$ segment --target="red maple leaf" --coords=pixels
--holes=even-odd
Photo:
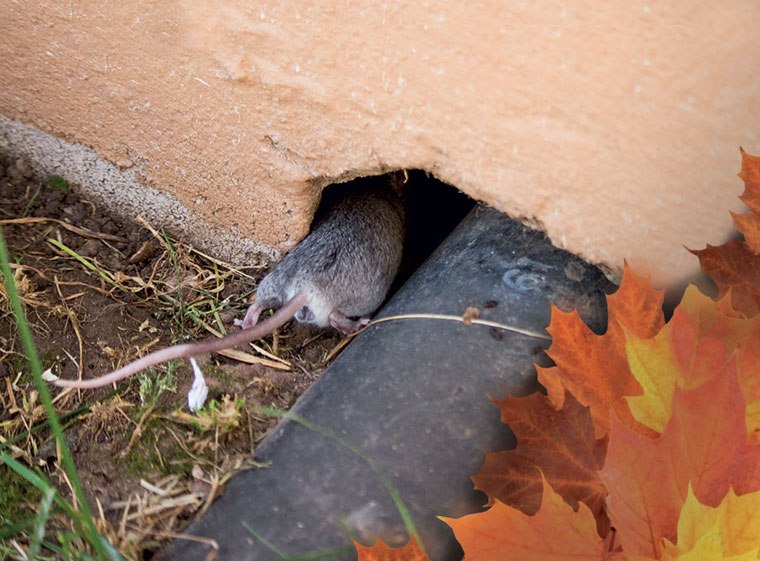
[[[748,205],[752,212],[740,215],[732,214],[735,226],[744,236],[744,241],[735,239],[721,246],[708,246],[703,250],[689,250],[699,258],[702,270],[711,276],[718,286],[721,297],[731,290],[732,306],[748,317],[754,316],[760,307],[760,251],[760,158],[749,155],[741,149],[742,167],[738,175],[745,182],[745,189],[740,199]]]
[[[704,250],[688,250],[699,258],[702,271],[711,276],[718,286],[720,298],[731,291],[731,301],[733,308],[749,317],[756,315],[760,304],[760,256],[753,253],[747,244],[738,239],[734,239],[721,246],[712,246],[708,244]]]
[[[511,397],[497,402],[501,410],[501,420],[511,428],[517,439],[517,447],[510,451],[487,454],[485,464],[473,479],[476,488],[488,494],[491,503],[498,500],[527,514],[535,514],[541,503],[542,482],[541,471],[554,490],[575,509],[580,501],[587,505],[596,518],[600,535],[605,536],[609,529],[609,520],[605,511],[606,492],[597,472],[603,466],[607,447],[607,437],[598,440],[594,436],[594,428],[588,408],[584,407],[570,394],[566,395],[562,409],[557,410],[545,395],[536,393],[526,397]]]

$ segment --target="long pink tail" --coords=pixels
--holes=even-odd
[[[184,358],[225,349],[244,343],[254,341],[268,334],[283,325],[293,317],[298,310],[306,304],[307,299],[305,295],[299,293],[289,301],[273,315],[269,318],[251,327],[221,338],[212,338],[196,343],[179,344],[153,352],[114,371],[97,378],[86,380],[72,380],[58,379],[53,382],[56,386],[86,389],[101,387],[118,381],[147,368],[173,359]]]

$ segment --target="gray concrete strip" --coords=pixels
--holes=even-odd
[[[455,561],[462,556],[449,528],[435,516],[457,517],[482,510],[486,496],[474,491],[470,477],[479,470],[487,451],[507,450],[516,444],[509,430],[500,423],[498,408],[488,399],[531,393],[537,389],[534,361],[548,360],[541,352],[550,342],[485,326],[435,319],[404,319],[378,324],[357,337],[294,407],[293,412],[334,433],[359,448],[392,483],[410,511],[422,542],[433,561]],[[258,446],[257,460],[271,463],[269,467],[243,472],[230,481],[223,496],[186,532],[214,539],[220,544],[219,561],[269,561],[280,556],[249,532],[250,528],[285,555],[294,556],[350,545],[347,530],[365,540],[380,537],[390,544],[404,544],[408,539],[400,516],[382,482],[365,461],[329,437],[291,421],[284,421]],[[476,207],[381,311],[380,317],[409,313],[462,314],[469,305],[481,309],[480,318],[540,332],[550,323],[550,300],[566,311],[577,307],[585,321],[600,333],[607,321],[604,293],[614,289],[601,272],[576,257],[552,246],[543,235],[488,208]],[[206,545],[178,539],[164,553],[163,560],[203,560],[209,551]],[[354,559],[352,552],[327,557],[331,559]]]

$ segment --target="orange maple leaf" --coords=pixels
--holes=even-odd
[[[537,513],[531,517],[496,500],[486,512],[470,515],[457,519],[442,518],[453,530],[458,541],[464,550],[466,561],[556,561],[576,561],[580,560],[599,561],[617,558],[617,554],[609,552],[608,540],[599,537],[593,515],[582,502],[575,513],[544,479],[541,505]]]
[[[421,548],[416,540],[415,536],[411,536],[409,542],[404,546],[397,548],[391,548],[379,539],[373,546],[364,546],[354,541],[358,556],[358,561],[430,561],[429,558]]]
[[[744,235],[745,241],[735,239],[726,244],[717,247],[708,245],[705,250],[689,250],[699,258],[702,271],[711,276],[718,286],[721,297],[731,289],[733,307],[747,316],[755,316],[760,306],[760,255],[760,158],[752,156],[741,150],[742,168],[738,175],[745,182],[745,190],[739,198],[750,207],[752,212],[738,215],[732,213],[735,227]]]
[[[547,352],[556,363],[556,367],[548,368],[537,367],[539,380],[546,388],[549,396],[556,407],[561,409],[565,394],[565,389],[572,393],[580,403],[589,407],[594,424],[596,437],[600,438],[610,430],[610,405],[615,413],[625,424],[650,434],[649,429],[638,424],[631,414],[623,396],[639,395],[643,391],[629,369],[626,355],[624,329],[644,338],[653,336],[665,325],[662,311],[663,291],[652,290],[648,279],[636,276],[626,264],[620,287],[616,293],[607,297],[608,309],[608,327],[604,335],[596,335],[584,324],[576,312],[566,313],[552,306],[552,318],[548,330],[552,337],[552,344]]]
[[[739,383],[745,398],[746,406],[746,418],[749,442],[753,444],[760,444],[760,334],[756,330],[748,339],[740,351],[738,359],[738,375]]]
[[[488,495],[491,503],[498,500],[527,514],[533,514],[540,508],[542,487],[542,474],[557,493],[575,509],[580,501],[587,505],[596,518],[600,535],[605,536],[610,528],[605,509],[606,492],[597,473],[603,466],[607,448],[607,437],[595,440],[593,424],[588,408],[584,407],[570,394],[566,395],[562,409],[557,410],[544,394],[535,393],[526,397],[510,397],[502,401],[496,401],[500,408],[502,422],[508,425],[517,439],[517,447],[509,452],[487,453],[485,462],[479,473],[473,478],[476,487]]]
[[[653,440],[628,428],[614,417],[606,462],[600,476],[609,492],[608,510],[626,554],[659,557],[662,537],[675,542],[678,517],[686,496],[689,483],[693,486],[695,495],[701,503],[711,506],[718,505],[732,483],[740,494],[760,489],[760,447],[747,445],[744,398],[738,384],[736,362],[730,360],[723,370],[697,388],[687,390],[676,388],[673,395],[672,416],[660,437]]]
[[[644,391],[641,395],[625,398],[635,419],[658,432],[662,431],[671,416],[671,401],[675,387],[693,388],[711,378],[748,345],[751,340],[760,336],[760,315],[750,319],[727,317],[721,310],[725,307],[704,295],[695,286],[689,286],[671,319],[655,337],[644,340],[627,332],[626,349],[631,370]],[[749,376],[748,369],[753,367],[750,354],[740,365],[740,384],[746,397],[750,394],[754,376]],[[755,427],[760,419],[753,420]]]

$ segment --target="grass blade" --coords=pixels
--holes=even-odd
[[[416,536],[420,549],[424,550],[410,513],[403,502],[400,495],[390,480],[367,454],[357,446],[351,443],[329,429],[315,424],[300,416],[287,411],[282,411],[275,408],[260,408],[256,410],[266,415],[281,418],[285,418],[298,423],[307,428],[323,435],[337,442],[365,462],[381,482],[390,496],[410,536]]]
[[[88,269],[96,273],[105,281],[115,287],[126,292],[128,292],[126,288],[117,282],[107,273],[100,269],[87,259],[80,255],[70,248],[54,239],[50,238],[46,241],[55,247],[69,255],[78,261]]]
[[[40,502],[39,511],[35,519],[33,530],[30,540],[28,555],[30,560],[36,559],[39,553],[40,545],[44,538],[45,530],[50,513],[51,505],[56,494],[56,490],[50,486],[46,491],[43,492],[43,496]]]
[[[345,546],[339,547],[316,551],[301,555],[284,557],[275,561],[314,561],[339,555],[355,552],[356,548],[353,546]]]
[[[0,452],[17,442],[27,439],[30,435],[48,427],[51,424],[47,420],[35,425],[28,430],[21,432],[13,437],[8,439],[3,442],[0,442]],[[88,405],[84,405],[59,417],[60,422],[64,423],[71,419],[76,417],[91,410],[91,406]],[[100,400],[98,401],[102,401],[113,394],[113,392]]]
[[[106,550],[103,546],[96,528],[71,454],[64,437],[62,427],[55,411],[47,385],[42,379],[42,366],[28,325],[23,307],[16,288],[9,262],[9,257],[4,237],[0,227],[0,266],[5,284],[7,296],[16,321],[19,337],[27,359],[45,411],[61,454],[63,466],[69,478],[81,511],[90,541],[100,559],[106,559]]]
[[[280,550],[272,543],[261,535],[256,531],[246,522],[242,520],[241,524],[251,535],[263,545],[281,558],[287,557],[285,553]]]

